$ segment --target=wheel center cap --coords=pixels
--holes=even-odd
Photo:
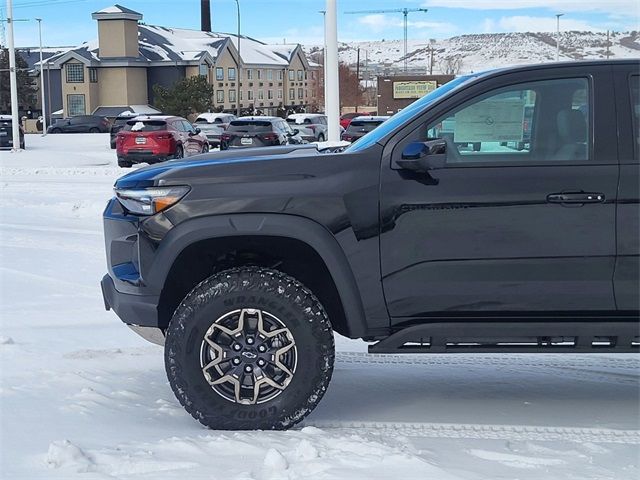
[[[246,362],[252,363],[257,359],[258,355],[254,352],[249,350],[244,350],[241,355],[244,357]]]

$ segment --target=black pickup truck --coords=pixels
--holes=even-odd
[[[102,282],[105,305],[142,336],[165,346],[165,364],[171,387],[186,410],[203,424],[216,429],[284,429],[296,424],[318,404],[330,381],[334,359],[333,332],[370,342],[370,353],[547,352],[633,352],[639,348],[640,179],[639,174],[640,63],[636,60],[572,62],[510,68],[459,77],[413,103],[344,151],[320,152],[313,146],[288,146],[212,153],[137,170],[119,179],[104,215],[108,271]]]

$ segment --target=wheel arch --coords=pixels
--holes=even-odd
[[[154,290],[160,292],[160,302],[158,308],[158,319],[161,327],[167,326],[177,299],[171,296],[180,285],[176,280],[181,263],[200,248],[210,249],[214,246],[237,245],[254,245],[262,240],[270,252],[286,251],[288,255],[299,255],[307,267],[318,270],[317,278],[306,276],[304,269],[300,272],[288,268],[283,271],[297,277],[312,290],[326,307],[334,328],[338,333],[353,338],[366,336],[367,328],[361,297],[356,281],[345,254],[335,237],[324,227],[315,221],[302,217],[283,214],[238,214],[190,219],[173,228],[161,242],[152,266],[144,281]],[[213,270],[204,277],[206,270],[196,275],[201,280],[212,274]],[[204,259],[197,267],[207,270],[207,263]],[[325,285],[329,280],[332,285]]]

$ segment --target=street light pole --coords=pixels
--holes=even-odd
[[[326,0],[325,29],[326,59],[326,68],[325,77],[327,97],[325,102],[326,106],[326,112],[328,123],[328,141],[340,141],[339,119],[340,115],[339,98],[339,79],[338,56],[337,27],[337,9],[336,0]]]
[[[241,95],[241,83],[242,79],[241,70],[241,49],[240,44],[241,40],[240,36],[241,26],[240,19],[241,21],[240,12],[240,7],[239,0],[235,0],[237,7],[237,36],[238,42],[237,51],[238,55],[237,68],[237,86],[238,84],[236,101],[237,109],[237,116],[240,117],[241,115],[241,109],[240,105]]]
[[[17,81],[15,52],[14,39],[14,32],[13,25],[14,21],[13,17],[12,0],[7,0],[7,30],[10,71],[10,91],[12,122],[12,151],[15,152],[20,150],[20,139],[18,103]]]
[[[556,47],[556,61],[559,61],[560,49],[560,17],[564,15],[565,14],[561,13],[555,15],[557,20],[557,26]]]
[[[42,49],[42,32],[41,28],[42,18],[36,18],[38,23],[39,37],[39,45],[40,67],[41,92],[42,112],[43,121],[42,122],[42,136],[45,136],[47,132],[47,119],[46,106],[44,78],[43,52]]]

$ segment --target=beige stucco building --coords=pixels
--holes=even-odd
[[[318,108],[317,88],[320,71],[317,65],[309,63],[299,44],[266,44],[251,38],[194,30],[171,28],[141,24],[142,14],[121,6],[116,5],[93,13],[92,18],[97,21],[98,39],[60,53],[46,60],[49,69],[60,69],[64,117],[94,113],[107,116],[114,116],[125,110],[153,103],[153,86],[157,84],[168,87],[181,78],[197,75],[205,76],[214,89],[213,102],[215,110],[235,112],[239,106],[246,113],[258,110],[266,114],[275,114],[279,111],[295,109],[314,110]]]

